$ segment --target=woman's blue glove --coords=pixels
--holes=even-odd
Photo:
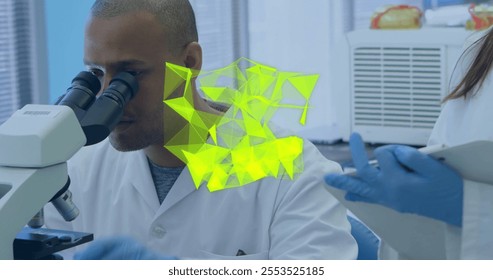
[[[327,184],[336,188],[347,191],[345,199],[351,201],[359,201],[380,204],[404,213],[412,213],[437,219],[456,226],[462,226],[463,200],[463,180],[458,173],[443,163],[411,147],[399,145],[389,145],[378,148],[373,152],[379,164],[379,168],[369,165],[363,141],[359,134],[353,133],[350,138],[350,147],[354,165],[357,171],[357,176],[329,174],[324,177]]]
[[[85,250],[74,255],[74,259],[79,260],[176,260],[176,258],[159,254],[148,249],[133,239],[126,237],[115,237],[113,238],[103,238],[93,242]]]

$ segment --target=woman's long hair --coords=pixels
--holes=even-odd
[[[482,37],[470,46],[465,53],[472,50],[474,46],[481,44],[480,48],[475,57],[466,74],[458,85],[454,89],[444,100],[444,102],[449,100],[456,99],[463,97],[465,98],[474,95],[482,86],[490,70],[493,63],[493,28],[490,28],[487,34]]]

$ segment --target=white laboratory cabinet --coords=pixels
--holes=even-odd
[[[347,140],[352,132],[359,132],[367,142],[378,143],[398,143],[414,145],[425,145],[441,109],[441,101],[450,91],[450,79],[456,63],[462,52],[463,43],[472,33],[461,28],[423,28],[416,30],[357,30],[346,34],[346,41],[341,43],[338,49],[339,55],[337,76],[333,85],[333,92],[338,96],[332,100],[337,100],[338,121],[343,140]]]

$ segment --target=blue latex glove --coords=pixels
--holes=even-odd
[[[437,219],[456,226],[462,226],[463,198],[463,182],[461,176],[455,171],[443,163],[408,146],[396,145],[389,145],[378,148],[373,152],[379,164],[378,168],[369,165],[364,145],[360,135],[355,133],[350,136],[350,147],[353,160],[357,172],[357,176],[333,174],[326,175],[325,180],[327,184],[336,188],[347,191],[345,199],[351,201],[359,201],[380,204],[404,213],[412,213]]]
[[[95,241],[90,244],[87,249],[74,255],[74,259],[79,260],[176,260],[177,258],[159,254],[148,249],[144,246],[134,240],[134,239],[126,237],[115,237],[111,238],[103,238]]]

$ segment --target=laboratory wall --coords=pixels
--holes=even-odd
[[[85,0],[45,0],[46,25],[48,56],[49,90],[50,96],[50,103],[56,102],[57,97],[64,93],[77,73],[85,69],[83,63],[83,36],[85,22],[89,11],[93,1]]]
[[[333,63],[331,50],[338,39],[337,34],[342,35],[344,27],[342,11],[344,11],[343,6],[349,2],[345,0],[312,0],[308,1],[290,0],[249,0],[249,44],[250,58],[277,68],[281,71],[290,71],[320,75],[318,82],[312,96],[305,126],[299,125],[300,112],[286,111],[279,111],[274,120],[276,122],[295,131],[311,140],[325,142],[338,138],[336,126],[336,118],[333,99],[338,97],[330,93],[331,71],[337,71],[337,67]]]

